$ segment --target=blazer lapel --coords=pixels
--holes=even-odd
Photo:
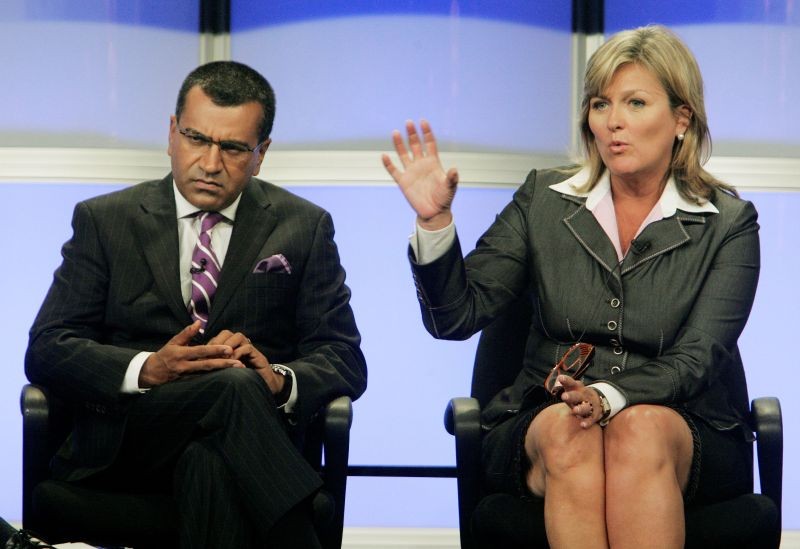
[[[213,333],[214,324],[220,317],[225,307],[255,263],[266,239],[275,226],[277,219],[269,213],[270,202],[264,191],[255,181],[251,180],[245,188],[236,215],[228,249],[223,265],[218,286],[211,309],[206,333]]]
[[[580,207],[563,218],[563,222],[588,253],[593,257],[609,272],[616,270],[618,265],[617,253],[613,245],[592,213],[584,205],[585,199],[562,194],[563,199],[577,203]]]
[[[144,251],[145,259],[154,277],[156,285],[162,294],[165,302],[180,321],[186,324],[191,323],[191,318],[181,296],[179,265],[179,254],[176,213],[172,184],[172,175],[170,174],[159,184],[150,188],[142,199],[140,206],[141,210],[133,229],[137,236]]]
[[[705,224],[705,217],[678,211],[674,216],[657,221],[648,225],[636,239],[641,245],[645,244],[646,248],[637,253],[632,250],[625,257],[622,270],[622,274],[628,273],[635,268],[661,255],[686,244],[690,241],[691,237],[686,229],[685,224],[697,223]]]

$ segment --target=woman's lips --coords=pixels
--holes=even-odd
[[[618,154],[624,152],[628,148],[628,144],[626,142],[618,141],[612,141],[609,145],[609,150],[613,153]]]

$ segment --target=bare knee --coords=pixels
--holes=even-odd
[[[527,430],[525,440],[525,450],[531,465],[526,477],[529,489],[536,495],[544,495],[546,481],[548,477],[564,478],[576,469],[585,468],[597,469],[596,473],[601,473],[603,456],[602,443],[602,434],[599,427],[587,430],[580,427],[579,421],[570,412],[566,405],[558,404],[547,408],[538,414]]]
[[[684,419],[675,411],[667,407],[651,405],[638,405],[626,409],[616,415],[606,428],[604,444],[606,470],[613,479],[615,472],[632,480],[640,476],[651,475],[660,473],[675,474],[679,481],[687,480],[693,449],[692,435]]]

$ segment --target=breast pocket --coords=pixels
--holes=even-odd
[[[296,287],[296,276],[290,274],[280,273],[251,273],[246,277],[245,286],[248,288],[273,288],[278,290],[285,289],[292,289]]]
[[[284,332],[294,326],[296,304],[298,296],[298,277],[286,274],[257,273],[248,275],[245,282],[241,309],[244,313],[243,321],[248,334],[253,334],[257,337],[274,337],[279,334],[286,335]]]

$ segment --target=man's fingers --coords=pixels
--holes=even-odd
[[[228,345],[209,345],[201,345],[184,348],[180,354],[182,359],[187,360],[198,360],[220,358],[229,358],[233,353],[233,348]]]
[[[170,339],[167,343],[169,345],[174,345],[185,346],[190,344],[191,340],[201,331],[202,323],[198,320],[186,327]]]
[[[179,376],[196,372],[201,372],[210,371],[228,368],[242,368],[246,366],[240,361],[232,359],[212,358],[213,359],[190,360],[184,360],[177,362],[175,371]]]
[[[229,330],[224,330],[212,338],[208,341],[207,345],[229,345],[228,341],[234,334]]]

